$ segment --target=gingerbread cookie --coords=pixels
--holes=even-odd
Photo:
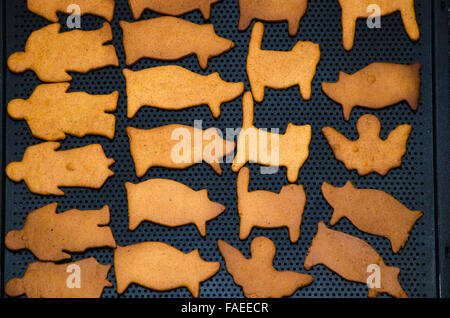
[[[212,128],[204,130],[194,127],[176,124],[172,124],[151,129],[145,130],[128,127],[127,132],[130,142],[130,150],[135,166],[137,177],[143,177],[150,167],[164,167],[172,169],[184,169],[203,161],[209,164],[216,173],[222,175],[221,160],[235,150],[235,143],[222,138],[216,128]]]
[[[128,118],[132,118],[142,106],[148,106],[171,110],[177,110],[207,104],[210,108],[213,115],[217,119],[220,115],[220,107],[222,103],[230,101],[236,98],[242,94],[244,90],[244,82],[232,83],[223,81],[218,72],[205,76],[194,73],[184,68],[174,65],[151,68],[135,72],[124,68],[123,73],[126,80],[126,84],[128,103]]]
[[[239,6],[240,16],[238,29],[242,31],[246,30],[249,26],[253,19],[257,19],[265,21],[272,21],[277,22],[284,21],[288,21],[288,30],[290,36],[294,36],[298,33],[300,21],[307,9],[308,4],[308,0],[239,0]]]
[[[96,144],[74,149],[62,151],[56,151],[61,145],[56,142],[46,142],[40,144],[34,145],[27,148],[24,154],[22,162],[13,162],[7,165],[6,170],[7,175],[12,181],[19,182],[24,180],[31,192],[44,195],[64,195],[64,192],[58,187],[82,187],[99,189],[113,173],[109,168],[115,161],[106,157],[101,145]]]
[[[270,239],[263,237],[256,237],[251,244],[251,258],[247,259],[240,251],[224,241],[220,240],[218,242],[219,249],[225,261],[227,270],[233,277],[235,283],[242,287],[245,297],[250,298],[279,298],[292,295],[298,289],[309,285],[314,281],[311,275],[288,271],[279,271],[274,268],[273,264],[273,260],[276,254],[276,246]]]
[[[298,85],[303,99],[308,100],[311,98],[311,84],[316,72],[316,68],[320,58],[320,50],[319,45],[311,42],[298,42],[291,51],[287,52],[267,50],[262,50],[261,47],[264,31],[264,25],[260,22],[256,22],[251,33],[247,63],[247,72],[250,83],[253,96],[255,101],[259,103],[263,101],[265,92],[265,87],[269,87],[275,89],[285,89],[293,86]]]
[[[75,14],[72,9],[71,5],[75,5],[79,7],[80,11],[80,15],[90,14],[100,16],[111,22],[114,16],[115,0],[27,0],[27,6],[30,11],[38,15],[43,17],[52,22],[58,22],[57,12]]]
[[[128,0],[131,11],[135,20],[139,19],[142,15],[145,9],[149,9],[158,13],[166,15],[179,16],[192,11],[196,10],[200,10],[205,20],[209,20],[211,12],[211,5],[215,3],[222,1],[220,0]]]
[[[317,265],[322,264],[346,280],[368,284],[368,282],[375,283],[375,287],[370,287],[368,296],[373,298],[382,293],[386,293],[394,297],[402,298],[406,298],[407,295],[401,286],[398,280],[398,276],[400,272],[400,268],[386,265],[380,255],[368,244],[364,241],[356,237],[340,232],[332,230],[327,228],[323,221],[318,224],[318,231],[312,242],[304,262],[304,267],[308,270]],[[380,275],[379,279],[375,281],[371,281],[371,275],[373,268],[378,269]],[[379,287],[376,286],[379,282]]]
[[[70,86],[70,83],[57,83],[55,84],[46,84],[37,86],[35,90],[29,99],[16,99],[11,101],[8,105],[8,112],[11,117],[18,120],[25,119],[29,126],[33,135],[38,138],[49,141],[54,141],[66,138],[66,133],[80,138],[89,135],[101,135],[113,140],[115,133],[115,126],[116,120],[115,116],[105,112],[111,112],[116,110],[119,95],[117,91],[107,95],[90,95],[84,92],[80,92],[66,93]]]
[[[423,214],[421,211],[411,211],[393,197],[387,193],[374,189],[358,189],[354,187],[352,183],[348,181],[343,188],[334,187],[325,182],[322,185],[322,192],[325,199],[334,209],[330,224],[335,225],[341,218],[346,217],[360,230],[367,233],[385,237],[390,240],[393,252],[396,253],[404,246],[409,237],[409,234],[417,220],[421,218]]]
[[[324,127],[322,131],[333,151],[336,159],[344,163],[347,170],[352,170],[356,169],[359,175],[362,176],[375,172],[384,177],[391,169],[401,166],[402,162],[402,158],[406,153],[406,144],[412,129],[411,125],[401,125],[389,133],[388,137],[384,141],[380,137],[381,124],[375,115],[366,114],[359,118],[356,125],[359,136],[359,140],[353,141],[349,140],[344,136],[331,127]]]
[[[13,53],[8,60],[8,66],[11,71],[17,73],[21,73],[27,70],[33,70],[41,81],[48,82],[60,82],[71,81],[72,79],[68,72],[86,73],[92,70],[102,68],[108,66],[118,66],[119,64],[115,49],[113,45],[103,45],[113,39],[112,34],[111,26],[105,22],[102,28],[94,31],[88,31],[76,30],[60,33],[61,25],[58,23],[51,24],[33,32],[28,39],[25,47],[25,51]]]
[[[246,91],[243,98],[243,129],[239,132],[238,140],[237,153],[232,166],[232,171],[237,172],[248,162],[258,163],[262,165],[279,167],[280,166],[287,167],[287,178],[290,183],[296,182],[300,169],[309,155],[309,146],[311,139],[311,125],[298,126],[289,124],[284,135],[273,133],[258,129],[253,124],[253,111],[254,105],[251,93]]]
[[[177,60],[192,55],[196,55],[202,69],[206,69],[210,58],[218,56],[234,47],[233,41],[220,37],[215,33],[213,24],[200,25],[181,19],[173,17],[165,16],[131,23],[124,21],[120,21],[120,25],[123,31],[123,43],[125,51],[127,65],[131,65],[143,58],[148,58],[169,61]]]
[[[46,261],[60,261],[66,259],[70,259],[71,255],[65,252],[83,252],[90,248],[103,247],[108,247],[115,248],[116,244],[111,230],[108,226],[110,219],[109,206],[104,206],[101,210],[95,211],[89,211],[71,210],[60,213],[56,213],[57,203],[52,203],[36,210],[28,214],[24,226],[21,230],[13,230],[7,233],[5,240],[6,247],[11,250],[29,249],[39,260]]]
[[[125,185],[127,192],[129,220],[129,229],[134,230],[144,221],[149,221],[166,226],[175,227],[190,224],[195,224],[202,236],[206,236],[206,222],[218,217],[225,210],[225,206],[219,203],[211,201],[208,197],[208,190],[204,189],[197,191],[193,190],[181,183],[172,180],[164,179],[151,179],[139,184],[134,184],[127,182]]]
[[[90,258],[66,264],[56,264],[48,262],[35,262],[28,265],[25,275],[21,278],[14,278],[7,282],[5,292],[8,296],[17,297],[25,294],[29,298],[100,298],[105,287],[112,287],[112,285],[107,279],[107,275],[112,265],[103,265],[97,262],[96,258]]]
[[[374,6],[380,10],[379,14],[382,16],[391,14],[397,11],[400,11],[404,27],[409,37],[412,41],[417,41],[421,37],[416,18],[414,4],[414,0],[339,0],[342,11],[343,46],[346,51],[353,49],[356,26],[356,20],[359,18],[377,17],[377,12],[370,8]]]
[[[200,256],[198,250],[194,250],[188,253],[184,253],[173,247],[164,243],[158,242],[146,242],[124,247],[117,247],[114,253],[114,267],[117,285],[117,290],[118,294],[123,294],[130,284],[135,283],[153,290],[162,291],[185,287],[191,292],[194,297],[199,297],[200,287],[200,282],[206,281],[217,273],[220,267],[220,263],[204,261]]]
[[[248,168],[244,167],[239,172],[237,182],[238,209],[240,220],[240,229],[239,236],[241,240],[247,239],[253,227],[272,228],[287,227],[289,231],[290,242],[297,242],[300,236],[300,229],[306,198],[305,192],[302,185],[293,185],[283,186],[280,193],[275,193],[261,190],[248,192],[250,172]]]
[[[371,109],[381,109],[398,103],[405,100],[414,111],[417,110],[419,103],[421,78],[420,77],[421,64],[417,63],[410,65],[405,65],[389,63],[373,63],[366,67],[351,75],[341,72],[339,75],[339,81],[335,83],[322,83],[322,89],[325,94],[333,100],[342,105],[345,120],[349,121],[352,109],[356,106],[360,106]]]

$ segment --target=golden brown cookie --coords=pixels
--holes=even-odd
[[[286,21],[288,22],[288,30],[290,36],[295,36],[298,32],[301,18],[303,17],[307,9],[308,4],[308,0],[239,0],[239,4],[240,16],[238,29],[242,31],[246,30],[249,26],[253,19],[257,19],[265,21],[271,21],[275,22]]]
[[[47,19],[52,22],[58,22],[58,17],[56,13],[58,12],[74,14],[70,6],[75,5],[79,6],[80,10],[80,15],[90,14],[100,16],[111,22],[114,16],[115,0],[27,0],[27,4],[28,10]]]
[[[338,83],[330,83],[322,82],[322,88],[323,92],[334,101],[342,105],[345,120],[349,121],[352,109],[356,106],[360,106],[371,109],[381,109],[398,103],[405,100],[414,111],[418,109],[420,94],[420,83],[421,85],[420,71],[422,66],[419,62],[411,65],[405,65],[389,63],[373,63],[351,75],[340,71]]]
[[[128,127],[127,132],[130,142],[130,150],[135,166],[137,177],[143,177],[150,167],[164,167],[172,169],[184,169],[203,161],[209,164],[217,174],[222,175],[221,160],[234,151],[235,147],[234,142],[223,139],[216,128],[212,128],[204,130],[194,127],[176,124],[172,124],[147,130],[139,129]]]
[[[276,246],[270,239],[263,237],[256,237],[251,244],[251,258],[247,259],[240,251],[224,241],[220,240],[218,242],[219,249],[225,261],[227,270],[233,277],[235,283],[242,287],[245,297],[250,298],[279,298],[292,295],[298,289],[309,285],[314,281],[311,275],[288,271],[279,271],[274,268],[273,264],[273,260],[276,254]]]
[[[239,236],[241,240],[247,239],[253,227],[268,228],[274,228],[287,227],[289,231],[290,242],[297,242],[300,236],[300,229],[306,198],[305,192],[302,185],[290,185],[282,187],[280,193],[275,193],[261,190],[248,192],[250,172],[248,168],[244,167],[239,172],[237,182],[238,209],[240,221],[240,229]]]
[[[327,228],[323,221],[318,224],[318,231],[312,242],[304,262],[304,267],[308,270],[317,265],[322,264],[346,280],[368,284],[369,281],[376,284],[371,278],[374,268],[378,267],[380,276],[378,281],[380,285],[372,288],[368,286],[369,289],[368,296],[372,298],[377,297],[378,294],[385,293],[398,298],[404,298],[408,297],[398,281],[398,276],[400,272],[400,268],[386,265],[380,255],[366,242],[356,237]]]
[[[101,188],[108,178],[115,174],[109,168],[115,161],[106,157],[101,145],[95,144],[79,148],[62,151],[56,151],[61,145],[56,142],[47,142],[31,146],[26,149],[21,162],[13,162],[7,165],[6,170],[7,175],[12,181],[19,182],[24,180],[31,192],[44,195],[64,195],[64,192],[58,187],[82,187],[98,189]]]
[[[103,45],[113,39],[112,34],[111,26],[105,22],[102,28],[94,31],[88,31],[76,30],[60,33],[61,24],[57,23],[51,24],[33,32],[28,39],[25,47],[25,51],[13,53],[8,59],[8,66],[11,71],[17,73],[21,73],[27,70],[33,70],[41,81],[48,82],[64,82],[73,80],[67,72],[86,73],[92,70],[102,68],[108,66],[118,66],[119,64],[115,49],[113,45]]]
[[[216,274],[220,267],[220,262],[208,262],[203,260],[200,256],[198,250],[194,250],[188,253],[184,253],[173,247],[164,243],[158,242],[146,242],[124,247],[117,247],[114,253],[114,267],[117,285],[117,290],[118,294],[123,294],[130,284],[135,283],[153,290],[162,291],[185,287],[191,292],[194,297],[199,297],[200,287],[200,283],[207,280]]]
[[[56,264],[48,262],[35,262],[28,265],[25,275],[21,278],[14,278],[8,281],[5,288],[5,292],[8,296],[17,297],[24,294],[29,298],[100,298],[105,287],[112,287],[112,285],[107,279],[107,275],[112,265],[103,265],[97,262],[96,258],[90,258],[71,263],[63,264]]]
[[[134,230],[144,221],[149,221],[166,226],[175,227],[190,224],[195,224],[202,236],[206,236],[206,222],[218,217],[225,210],[225,206],[219,203],[211,201],[208,197],[208,190],[204,189],[196,191],[176,181],[165,179],[152,179],[138,184],[134,184],[127,182],[125,185],[127,191],[129,222],[129,229]]]
[[[265,87],[276,89],[285,89],[293,86],[298,85],[303,99],[308,100],[311,98],[311,84],[316,72],[316,68],[320,58],[320,50],[319,45],[311,42],[303,42],[299,41],[290,52],[282,51],[262,50],[261,47],[264,31],[264,25],[260,22],[256,22],[251,33],[247,63],[247,72],[249,79],[254,100],[259,103],[263,101],[265,92]]]
[[[233,41],[220,37],[215,33],[213,24],[200,25],[178,18],[166,16],[135,22],[120,21],[120,25],[123,31],[123,43],[125,51],[127,65],[131,65],[143,58],[148,58],[167,61],[174,61],[192,55],[196,55],[202,69],[206,69],[208,65],[208,60],[232,49],[234,45]]]
[[[7,233],[5,240],[6,247],[11,250],[29,249],[40,261],[60,261],[66,259],[70,259],[71,255],[65,252],[83,252],[90,248],[103,247],[108,247],[115,248],[116,244],[111,229],[107,226],[110,221],[110,214],[108,206],[104,206],[101,210],[93,211],[81,211],[75,209],[60,213],[56,213],[57,207],[57,203],[52,203],[29,213],[26,219],[24,226],[21,230],[13,230]]]
[[[79,92],[67,93],[70,83],[57,83],[55,84],[46,84],[37,86],[35,90],[29,99],[16,99],[11,101],[8,105],[8,112],[11,117],[18,120],[25,119],[31,130],[34,137],[49,141],[54,141],[66,138],[66,133],[80,138],[89,135],[101,135],[113,140],[115,133],[115,127],[116,119],[114,115],[105,112],[111,112],[116,110],[119,95],[117,91],[107,95],[90,95],[84,92]]]
[[[205,20],[207,20],[210,18],[211,10],[211,5],[222,0],[128,0],[129,5],[135,20],[139,19],[142,15],[145,9],[149,9],[158,13],[166,15],[179,16],[192,11],[196,10],[200,10]]]
[[[348,139],[333,128],[329,127],[324,127],[322,131],[333,151],[336,159],[344,163],[347,170],[352,170],[356,169],[359,175],[362,176],[375,172],[384,177],[391,169],[401,166],[402,162],[402,158],[406,153],[406,145],[413,126],[404,124],[399,126],[389,133],[388,137],[384,141],[380,137],[381,124],[375,115],[366,114],[359,118],[356,125],[359,136],[359,139],[354,141]]]
[[[246,91],[243,98],[243,129],[239,132],[238,140],[237,153],[232,166],[232,171],[237,172],[248,162],[257,163],[263,165],[277,167],[283,166],[287,168],[287,178],[290,183],[296,182],[300,169],[309,155],[309,146],[311,139],[311,125],[298,126],[289,124],[284,135],[273,133],[258,129],[253,124],[253,111],[254,105],[251,93]]]
[[[385,237],[390,240],[393,252],[396,253],[404,246],[409,237],[409,233],[412,229],[417,220],[421,218],[423,214],[421,211],[411,211],[393,197],[387,193],[376,189],[357,189],[349,180],[343,188],[334,187],[325,182],[322,185],[322,192],[325,199],[334,209],[330,224],[335,225],[341,218],[346,217],[360,230],[367,233]]]
[[[372,9],[374,5],[378,7],[380,16],[382,16],[391,14],[397,11],[400,11],[404,27],[409,37],[413,41],[417,41],[421,37],[416,18],[414,4],[414,0],[339,0],[342,11],[343,44],[346,51],[353,49],[355,33],[356,25],[356,20],[359,18],[377,17],[377,12]]]
[[[161,66],[134,72],[124,68],[123,73],[126,80],[126,84],[128,103],[128,118],[132,118],[142,106],[148,106],[171,110],[177,110],[207,104],[210,108],[213,115],[217,119],[220,115],[220,107],[222,103],[230,101],[236,98],[242,94],[244,90],[244,82],[232,83],[223,81],[218,72],[205,76],[197,74],[179,66],[173,65],[168,66]]]

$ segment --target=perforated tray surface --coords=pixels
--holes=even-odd
[[[27,213],[52,202],[58,202],[60,212],[70,209],[100,209],[105,203],[111,208],[111,227],[119,246],[148,241],[165,242],[185,252],[199,248],[201,257],[209,261],[221,261],[221,268],[217,275],[201,284],[200,297],[242,297],[243,293],[227,272],[217,246],[217,240],[222,239],[232,244],[249,256],[249,244],[255,236],[265,236],[273,240],[277,246],[276,269],[304,272],[303,262],[320,220],[330,221],[332,210],[322,196],[320,188],[324,181],[340,187],[349,179],[358,187],[380,189],[389,193],[411,209],[422,210],[424,214],[414,228],[407,244],[398,254],[393,254],[388,240],[360,232],[344,218],[333,228],[363,238],[378,251],[388,265],[401,267],[400,282],[410,297],[437,297],[433,161],[432,70],[432,3],[427,0],[416,0],[416,12],[421,34],[420,42],[412,43],[405,33],[399,13],[382,17],[382,29],[368,29],[365,20],[358,20],[354,49],[350,52],[344,51],[341,41],[341,11],[337,0],[310,1],[307,12],[301,21],[300,31],[296,37],[289,37],[286,23],[265,23],[263,49],[290,50],[298,40],[320,43],[321,58],[312,86],[312,100],[302,101],[297,87],[279,91],[268,89],[263,103],[255,105],[255,127],[278,128],[282,134],[289,122],[299,125],[309,124],[313,127],[310,156],[300,172],[298,183],[304,185],[307,198],[299,242],[291,245],[286,229],[254,229],[248,240],[240,241],[238,237],[239,225],[236,192],[236,176],[229,163],[223,165],[224,174],[219,178],[207,164],[199,164],[185,170],[153,168],[140,180],[136,177],[125,130],[127,126],[147,129],[174,123],[194,126],[194,120],[202,120],[204,129],[213,126],[220,128],[239,128],[242,124],[241,97],[223,105],[221,117],[215,121],[207,106],[178,111],[167,111],[146,107],[141,109],[135,118],[127,120],[125,82],[121,71],[126,65],[119,20],[134,21],[126,1],[118,0],[112,25],[114,37],[113,43],[119,56],[120,68],[109,67],[82,75],[74,73],[70,91],[85,91],[92,94],[106,94],[116,90],[120,93],[117,116],[116,137],[111,141],[102,137],[90,136],[80,139],[68,136],[61,144],[63,150],[100,142],[108,157],[117,160],[112,167],[116,174],[99,190],[67,188],[63,197],[41,196],[30,193],[25,184],[6,180],[5,189],[4,233],[23,226]],[[337,81],[340,69],[350,74],[375,61],[410,64],[418,61],[423,64],[420,105],[416,114],[404,103],[378,111],[355,108],[348,123],[343,120],[341,107],[323,95],[319,84],[324,81]],[[201,238],[193,225],[171,228],[145,222],[132,232],[128,230],[127,200],[124,182],[137,183],[152,178],[170,178],[197,190],[207,187],[212,200],[226,204],[226,212],[208,223],[206,238]],[[359,177],[355,171],[347,171],[342,163],[337,161],[321,132],[323,126],[332,126],[350,138],[357,138],[355,123],[365,113],[374,113],[382,123],[382,137],[400,124],[409,123],[413,127],[402,166],[391,171],[384,178],[376,174]],[[173,63],[144,59],[130,68],[136,70],[162,65],[178,64],[202,75],[218,71],[225,81],[244,81],[246,90],[250,89],[245,69],[251,28],[244,32],[237,31],[239,12],[237,0],[225,0],[212,6],[212,22],[219,35],[233,40],[236,46],[229,52],[211,60],[207,71],[201,70],[195,57],[188,57]],[[46,20],[28,11],[25,0],[6,1],[6,57],[16,51],[22,51],[30,33],[48,24]],[[297,291],[292,297],[367,297],[366,285],[346,281],[323,266],[316,266],[310,272],[316,281],[308,287]],[[6,163],[21,160],[26,147],[42,142],[32,136],[25,122],[7,118],[5,139]],[[39,82],[34,73],[15,74],[6,71],[6,101],[16,98],[28,98]],[[281,168],[275,175],[262,175],[257,165],[250,164],[250,190],[262,189],[277,192],[287,183],[286,170]],[[22,276],[28,264],[36,260],[29,251],[12,252],[4,250],[4,280]],[[133,284],[121,297],[191,297],[186,288],[159,293]],[[113,264],[113,249],[94,249],[73,256],[73,261],[93,256],[103,264]],[[98,17],[82,16],[82,29],[89,30],[100,28],[104,20]],[[114,274],[112,269],[108,276],[115,288],[105,288],[103,297],[117,297]],[[200,25],[206,23],[198,10],[182,17]],[[158,14],[146,10],[142,19],[154,18]],[[65,30],[66,16],[60,14],[60,22]]]

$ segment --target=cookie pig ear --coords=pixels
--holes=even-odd
[[[14,278],[7,282],[5,289],[5,292],[8,296],[13,297],[17,297],[22,295],[25,293],[25,289],[23,284],[23,280],[19,278]]]
[[[16,99],[9,102],[7,110],[8,110],[8,114],[13,118],[18,120],[23,119],[25,118],[28,113],[28,107],[29,105],[27,101],[22,99]]]
[[[29,65],[28,56],[25,52],[15,52],[17,53],[13,53],[8,59],[8,62],[7,62],[9,69],[13,72],[17,73],[21,73],[29,69]]]

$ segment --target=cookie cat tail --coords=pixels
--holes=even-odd
[[[25,287],[24,287],[22,279],[18,278],[13,278],[7,282],[5,289],[5,292],[8,296],[13,297],[17,297],[23,295],[25,292]]]
[[[249,46],[249,56],[252,55],[256,54],[261,50],[261,46],[264,33],[264,25],[260,22],[256,22],[253,27],[251,34],[251,36]]]
[[[237,191],[238,197],[242,197],[246,195],[248,192],[249,181],[249,177],[250,173],[248,168],[246,167],[244,167],[240,169],[237,179]]]
[[[244,94],[243,101],[243,129],[249,128],[253,126],[254,112],[254,105],[253,98],[251,92],[247,92]]]

